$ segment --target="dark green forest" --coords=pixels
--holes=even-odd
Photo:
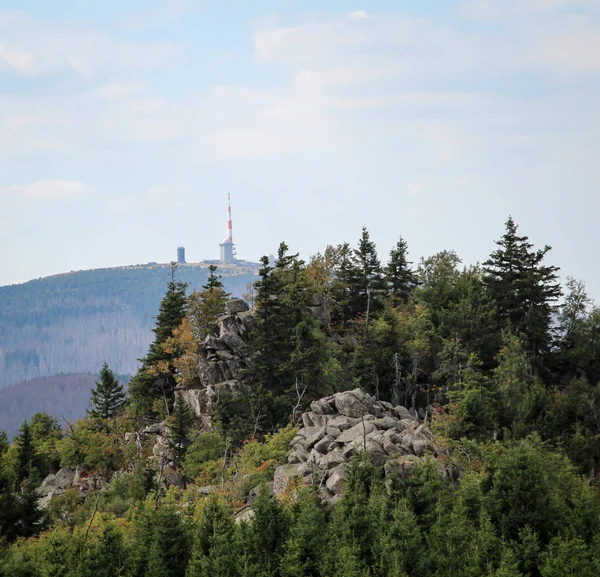
[[[151,340],[151,328],[170,273],[169,264],[149,264],[124,267],[80,271],[33,280],[23,284],[0,287],[0,387],[26,380],[65,373],[96,373],[104,361],[108,361],[118,373],[133,374],[137,368],[137,359],[143,355]],[[251,268],[238,266],[221,271],[225,285],[230,293],[240,296],[245,292],[247,285],[255,280],[256,274]],[[201,286],[207,280],[208,270],[206,265],[188,264],[180,268],[179,277],[193,289]]]
[[[206,389],[202,343],[217,341],[218,327],[235,320],[224,312],[230,295],[214,267],[202,286],[191,293],[181,272],[174,270],[157,308],[153,338],[126,392],[107,365],[96,382],[88,417],[64,426],[45,413],[23,423],[13,443],[0,439],[0,576],[61,576],[194,577],[198,576],[447,577],[592,577],[600,573],[600,311],[577,279],[559,280],[560,269],[547,263],[550,246],[537,247],[510,217],[495,249],[483,264],[469,265],[450,249],[412,263],[404,238],[381,257],[365,228],[356,244],[331,245],[305,262],[282,242],[273,265],[265,256],[254,288],[249,294],[252,322],[247,341],[235,345],[246,362],[240,386],[212,399],[200,416],[186,403],[184,391]],[[427,451],[419,458],[399,454],[383,459],[366,449],[353,455],[344,471],[343,494],[326,498],[316,476],[290,478],[282,490],[271,483],[303,430],[304,412],[324,397],[356,388],[367,392],[378,402],[401,407],[435,438],[436,451]],[[41,502],[47,474],[76,475],[69,489]],[[408,469],[392,466],[410,461]]]

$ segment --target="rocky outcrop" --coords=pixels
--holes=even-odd
[[[226,303],[226,313],[219,318],[214,334],[208,335],[198,349],[197,382],[194,386],[176,392],[177,395],[181,395],[198,416],[203,416],[210,412],[211,405],[218,399],[237,392],[241,393],[248,392],[248,388],[243,382],[243,375],[249,361],[248,354],[246,349],[252,327],[253,317],[246,303],[240,299],[232,299]]]
[[[83,467],[78,467],[74,469],[65,467],[53,474],[48,475],[44,480],[38,491],[39,498],[38,503],[42,508],[46,508],[53,498],[64,494],[67,490],[72,489],[76,490],[81,497],[85,498],[90,491],[101,489],[105,484],[104,480],[93,472]]]
[[[281,494],[292,479],[300,476],[305,484],[319,484],[321,493],[328,501],[335,501],[343,491],[348,462],[355,455],[366,452],[375,464],[383,465],[387,474],[401,481],[406,479],[413,467],[427,455],[437,458],[444,453],[436,444],[432,432],[403,406],[394,407],[389,403],[375,399],[360,389],[355,389],[318,400],[311,404],[311,410],[302,415],[303,427],[290,443],[291,450],[288,457],[288,464],[277,468],[274,480],[274,491]]]

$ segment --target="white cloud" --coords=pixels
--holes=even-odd
[[[7,194],[18,194],[27,198],[41,200],[53,200],[78,198],[86,196],[90,193],[91,187],[79,181],[61,180],[41,180],[25,185],[18,185],[0,188],[0,192]]]
[[[353,20],[360,20],[368,17],[368,15],[366,11],[362,10],[357,10],[359,11],[354,11],[350,13],[349,13],[348,17]]]
[[[90,77],[102,71],[114,73],[120,70],[129,70],[158,67],[165,64],[177,53],[173,45],[152,43],[142,44],[120,41],[100,32],[71,25],[49,24],[43,23],[21,13],[0,13],[0,66],[20,75],[31,76],[46,74],[63,70],[72,70],[85,77]]]

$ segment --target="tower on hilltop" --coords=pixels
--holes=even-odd
[[[234,264],[236,263],[232,233],[231,201],[230,196],[228,192],[228,208],[227,231],[227,236],[220,245],[220,260],[222,264]]]
[[[186,263],[185,256],[185,248],[181,246],[177,248],[177,263],[180,264],[184,264]]]

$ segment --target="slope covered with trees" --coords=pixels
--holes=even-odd
[[[63,373],[96,373],[105,360],[119,374],[133,374],[138,366],[137,359],[143,356],[151,339],[151,330],[170,270],[169,265],[154,264],[74,272],[35,280],[23,284],[0,287],[0,387],[26,380]],[[229,267],[221,271],[227,290],[240,297],[248,285],[256,279],[255,272],[245,267]],[[208,265],[181,265],[179,272],[180,280],[189,284],[190,289],[200,288],[208,278]]]
[[[564,288],[557,283],[558,270],[544,264],[549,248],[536,249],[510,218],[497,248],[483,266],[464,266],[457,254],[447,250],[412,264],[402,238],[383,264],[366,229],[356,245],[331,246],[305,263],[282,242],[274,266],[265,258],[255,287],[253,313],[243,312],[250,328],[246,341],[225,330],[235,315],[213,312],[225,303],[217,274],[187,300],[181,278],[172,278],[162,299],[152,341],[132,384],[128,403],[110,418],[89,417],[62,429],[46,414],[23,424],[13,444],[0,440],[0,505],[0,531],[5,540],[1,550],[0,575],[26,575],[227,576],[518,577],[596,576],[600,570],[600,381],[598,347],[600,311],[585,293],[584,283],[570,279]],[[290,444],[297,455],[342,442],[340,431],[308,425],[303,413],[312,402],[325,415],[334,411],[322,397],[357,388],[422,422],[420,431],[433,431],[438,449],[379,455],[361,417],[363,450],[354,449],[339,472],[345,490],[340,500],[319,483],[318,470],[304,477],[308,485],[275,477],[272,496],[268,483],[288,457]],[[210,377],[209,363],[232,358],[234,349],[247,360],[244,372],[217,388]],[[42,492],[70,475],[70,486],[41,507],[35,491],[43,476],[61,469],[42,486]],[[208,400],[195,415],[184,400],[188,391],[202,391]],[[206,331],[211,314],[220,327]],[[385,417],[377,425],[388,429]]]

